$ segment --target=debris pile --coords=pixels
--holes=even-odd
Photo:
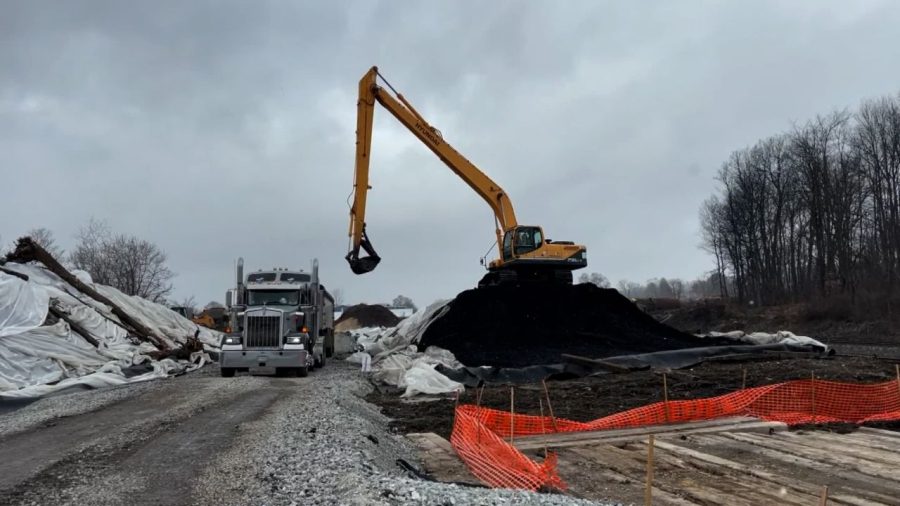
[[[347,308],[342,314],[340,318],[335,322],[337,331],[344,331],[367,327],[393,327],[397,325],[401,319],[385,306],[379,305],[358,304]]]
[[[40,396],[69,387],[97,387],[158,378],[198,368],[211,359],[206,352],[218,350],[219,333],[200,327],[166,307],[141,298],[127,295],[111,287],[93,283],[88,273],[68,270],[29,238],[23,238],[0,270],[0,398]]]
[[[496,286],[463,291],[451,302],[447,312],[428,326],[418,343],[420,350],[434,345],[451,351],[459,361],[469,366],[521,367],[562,362],[562,354],[599,358],[707,346],[718,344],[714,338],[703,339],[682,332],[658,322],[614,289],[603,289],[590,284],[547,286],[533,289],[511,286]]]

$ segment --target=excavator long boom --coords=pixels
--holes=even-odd
[[[444,140],[440,132],[429,124],[407,100],[392,87],[378,72],[377,67],[373,67],[360,79],[359,86],[355,171],[349,230],[350,248],[346,257],[354,273],[361,274],[373,270],[380,261],[366,233],[365,224],[366,201],[369,189],[369,170],[374,112],[376,103],[380,104],[442,160],[451,170],[471,187],[491,208],[495,216],[497,242],[499,258],[491,262],[487,274],[479,285],[503,283],[515,279],[535,279],[571,283],[571,271],[586,266],[585,247],[571,242],[554,242],[545,238],[540,227],[518,225],[511,200],[501,187]],[[360,249],[369,255],[360,258]],[[387,88],[379,86],[379,77]]]
[[[499,245],[502,232],[516,227],[517,223],[513,206],[505,191],[443,139],[441,133],[427,122],[402,95],[394,91],[395,97],[376,82],[379,76],[377,67],[373,67],[360,79],[359,86],[354,192],[349,231],[351,246],[348,258],[354,271],[367,272],[375,268],[379,259],[366,235],[365,228],[366,199],[369,188],[369,168],[374,111],[376,101],[384,107],[442,160],[455,173],[483,198],[494,212],[498,226],[496,232]],[[371,256],[359,259],[359,248],[363,249]]]

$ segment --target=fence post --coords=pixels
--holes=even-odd
[[[645,506],[652,506],[652,490],[654,470],[654,435],[650,433],[648,443],[648,448],[646,470],[646,479],[645,498],[644,502]]]
[[[813,424],[817,423],[816,406],[815,388],[816,384],[815,374],[813,371],[811,374],[811,407],[813,420]]]
[[[514,423],[515,412],[514,403],[514,387],[511,387],[510,390],[511,413],[510,420],[510,444],[512,445],[514,441],[515,424]]]
[[[746,378],[747,374],[746,367],[742,365],[742,385],[741,389],[744,390],[746,389]]]
[[[662,376],[663,382],[664,408],[665,416],[665,423],[669,423],[670,419],[669,412],[668,398],[667,383],[667,376],[664,372]]]
[[[541,420],[541,427],[542,437],[545,437],[546,435],[544,420],[543,400],[539,396],[539,404]],[[544,454],[545,460],[548,456],[548,450],[547,446],[546,439],[544,439]]]
[[[897,383],[898,389],[898,393],[900,393],[900,364],[896,364],[895,366],[896,370]]]
[[[554,432],[559,432],[549,395],[549,390],[546,384],[545,380],[542,379],[542,384],[545,394],[548,406],[549,414],[551,418],[551,422],[553,426]]]

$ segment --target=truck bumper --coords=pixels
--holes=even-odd
[[[220,353],[219,363],[221,368],[233,368],[237,369],[256,368],[295,368],[308,366],[308,352],[304,350],[245,350],[241,351],[233,350],[224,351]]]

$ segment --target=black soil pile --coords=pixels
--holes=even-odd
[[[464,291],[452,301],[448,312],[428,327],[419,343],[421,348],[433,345],[451,350],[459,361],[468,366],[489,365],[503,367],[519,367],[562,362],[562,353],[595,358],[706,346],[718,344],[709,340],[702,340],[658,322],[614,289],[601,289],[589,283],[568,286],[532,287],[498,286]]]
[[[347,308],[336,322],[336,324],[352,319],[356,319],[360,327],[375,327],[379,326],[386,327],[392,327],[397,325],[402,320],[398,317],[386,307],[379,305],[358,304]]]

